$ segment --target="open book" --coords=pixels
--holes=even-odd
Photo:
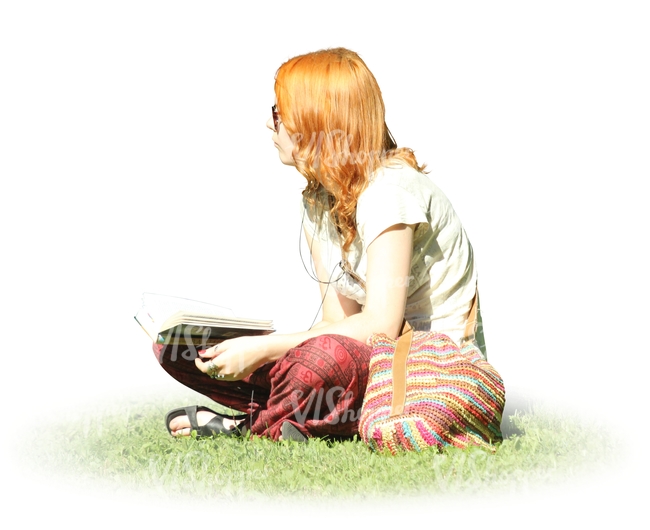
[[[260,320],[235,317],[232,311],[220,306],[183,298],[149,293],[142,293],[142,306],[134,317],[153,342],[158,344],[191,345],[197,347],[206,348],[228,339],[245,335],[265,335],[275,331],[271,320]]]

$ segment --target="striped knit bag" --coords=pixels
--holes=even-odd
[[[505,392],[503,382],[497,371],[485,360],[474,342],[469,342],[461,349],[445,334],[430,332],[415,332],[405,323],[405,331],[397,341],[382,334],[373,334],[370,340],[373,350],[369,367],[369,381],[362,406],[359,429],[361,438],[375,451],[389,450],[393,454],[406,450],[420,451],[428,447],[442,448],[446,446],[465,447],[475,445],[494,451],[493,443],[502,441],[500,425],[505,402]]]

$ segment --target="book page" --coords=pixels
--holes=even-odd
[[[142,308],[145,309],[150,320],[154,322],[154,327],[159,326],[172,315],[179,311],[205,313],[216,316],[230,317],[231,318],[235,316],[232,310],[225,307],[180,297],[153,293],[142,293]],[[143,321],[147,319],[141,317]]]
[[[274,330],[272,320],[264,320],[243,318],[219,316],[215,316],[210,314],[182,311],[178,311],[165,320],[160,327],[159,332],[164,331],[180,324],[195,326],[220,327],[236,327],[237,329]]]

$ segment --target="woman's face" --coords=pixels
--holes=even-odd
[[[281,120],[281,117],[278,112],[279,121],[276,129],[273,116],[270,117],[266,124],[267,128],[273,131],[272,139],[279,152],[279,157],[282,163],[286,165],[295,166],[295,162],[293,155],[294,144],[285,127]]]

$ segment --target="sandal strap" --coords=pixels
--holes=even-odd
[[[183,407],[186,413],[192,430],[199,432],[200,428],[198,425],[197,416],[197,411],[198,407],[195,405],[191,406]]]
[[[220,415],[216,415],[216,416],[203,426],[196,430],[202,436],[212,436],[216,434],[229,434],[231,430],[230,429],[226,429],[223,423],[223,419]]]

